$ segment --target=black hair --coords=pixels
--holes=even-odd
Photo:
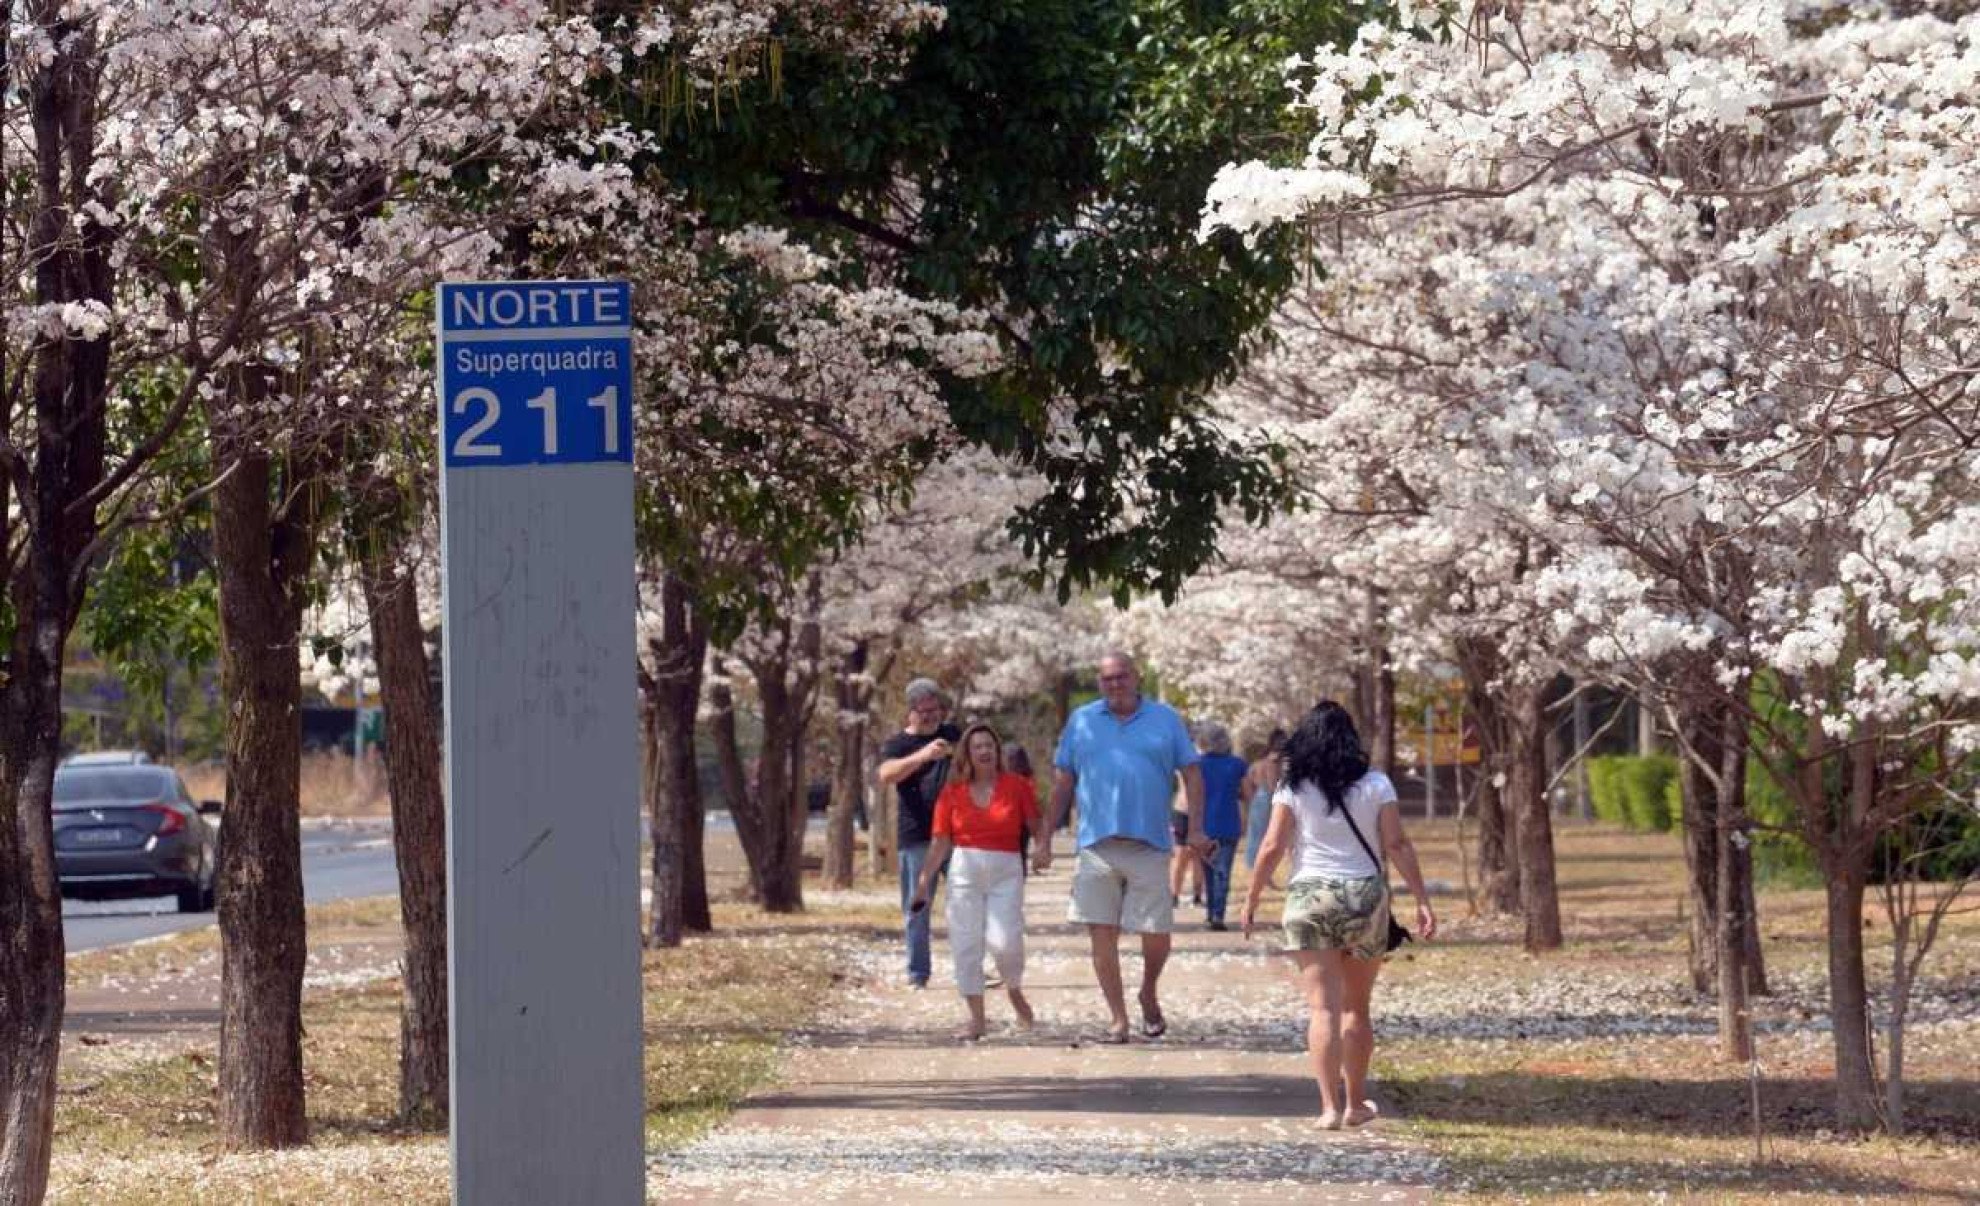
[[[1302,783],[1312,783],[1321,790],[1328,803],[1328,812],[1345,805],[1346,790],[1368,773],[1370,764],[1351,716],[1343,706],[1332,700],[1321,700],[1299,723],[1285,744],[1286,769],[1283,782],[1296,790]]]
[[[1269,755],[1279,755],[1283,753],[1288,740],[1288,735],[1282,727],[1275,727],[1268,737],[1265,749],[1265,753]]]

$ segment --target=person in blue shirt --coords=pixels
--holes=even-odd
[[[1115,651],[1102,658],[1097,679],[1101,697],[1070,715],[1054,758],[1055,778],[1042,839],[1033,861],[1035,871],[1050,867],[1052,834],[1076,796],[1078,803],[1077,853],[1069,919],[1088,928],[1094,970],[1112,1019],[1103,1041],[1126,1043],[1131,1029],[1120,968],[1119,939],[1123,930],[1141,935],[1144,975],[1139,992],[1143,1036],[1156,1039],[1167,1030],[1157,984],[1170,950],[1174,915],[1167,874],[1171,846],[1170,803],[1179,775],[1187,803],[1186,843],[1203,856],[1212,851],[1203,831],[1204,790],[1199,757],[1181,716],[1164,704],[1141,696],[1137,667],[1129,656]]]
[[[1196,743],[1202,754],[1200,763],[1204,794],[1203,833],[1216,844],[1212,853],[1202,861],[1208,929],[1220,932],[1228,929],[1225,918],[1235,856],[1245,828],[1242,791],[1248,769],[1247,762],[1233,754],[1231,736],[1223,725],[1207,720],[1196,728]]]

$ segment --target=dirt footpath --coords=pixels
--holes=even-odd
[[[980,1044],[962,1045],[949,1036],[963,1015],[951,985],[946,939],[938,924],[935,985],[923,993],[905,987],[898,947],[874,945],[851,972],[837,1020],[796,1037],[780,1090],[752,1099],[725,1125],[689,1148],[654,1159],[649,1197],[661,1201],[866,1201],[1403,1202],[1427,1201],[1441,1170],[1392,1119],[1352,1132],[1322,1132],[1310,1124],[1318,1103],[1302,1049],[1302,1012],[1283,965],[1232,934],[1211,934],[1188,907],[1163,984],[1167,1036],[1119,1047],[1093,1042],[1106,1016],[1088,964],[1084,931],[1065,924],[1066,870],[1029,882],[1027,985],[1040,1025],[1028,1035],[1009,1028],[1009,1006],[995,989],[990,994],[991,1035]],[[1125,960],[1131,998],[1141,970],[1138,955]]]

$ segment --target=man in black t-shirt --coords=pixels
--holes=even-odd
[[[897,793],[897,824],[902,912],[906,931],[908,981],[914,987],[925,988],[932,972],[930,909],[914,912],[910,906],[929,849],[935,801],[947,777],[953,747],[961,733],[948,722],[948,703],[940,688],[930,679],[916,678],[905,687],[907,714],[903,730],[881,744],[878,777],[883,786],[893,786]]]

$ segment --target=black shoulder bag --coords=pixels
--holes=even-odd
[[[1412,941],[1412,934],[1394,918],[1393,897],[1389,892],[1385,865],[1376,855],[1361,833],[1353,818],[1350,806],[1346,800],[1342,800],[1339,805],[1342,814],[1355,838],[1375,866],[1378,878],[1382,879],[1385,895],[1390,897],[1389,922],[1385,951],[1393,951],[1406,942]]]

